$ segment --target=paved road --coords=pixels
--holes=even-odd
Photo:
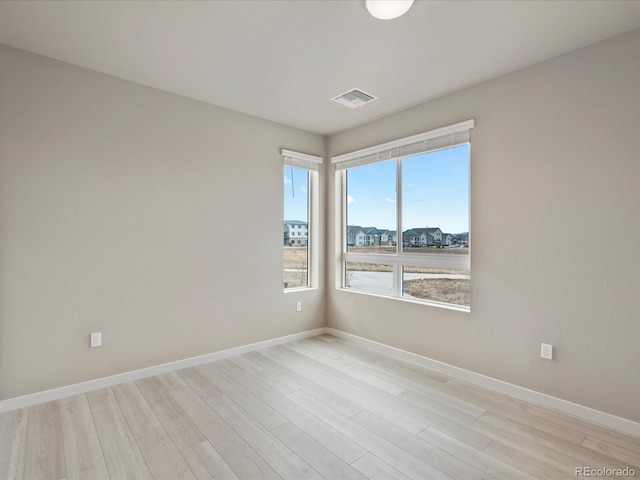
[[[348,274],[349,281],[352,288],[387,294],[391,294],[392,288],[393,274],[390,272],[373,272],[353,271]],[[470,275],[440,274],[430,274],[408,273],[404,275],[404,280],[441,278],[454,279],[469,279]]]

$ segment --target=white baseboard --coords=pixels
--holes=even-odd
[[[145,368],[66,386],[0,401],[0,413],[27,407],[33,405],[68,397],[107,387],[124,383],[206,363],[219,360],[246,353],[326,333],[326,327],[316,329],[254,343],[225,350]]]
[[[373,350],[424,366],[430,369],[513,397],[522,400],[541,406],[554,409],[609,428],[640,437],[640,423],[610,414],[542,393],[502,381],[403,350],[338,330],[331,328],[325,328],[326,333],[364,346]]]

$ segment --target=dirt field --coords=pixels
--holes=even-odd
[[[416,298],[424,299],[466,306],[470,305],[470,280],[446,279],[418,279],[416,280],[408,280],[404,282],[404,289],[405,293]]]
[[[307,247],[284,247],[284,282],[288,288],[307,286],[307,272],[308,266]]]
[[[295,269],[306,268],[308,260],[307,257],[307,247],[290,247],[286,246],[284,249],[284,269]]]
[[[307,286],[307,275],[306,271],[291,272],[291,271],[284,272],[284,283],[286,284],[286,288],[293,288],[298,287]]]

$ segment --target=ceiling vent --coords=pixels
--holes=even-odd
[[[369,94],[358,89],[353,89],[333,98],[334,101],[350,108],[355,108],[359,107],[378,98]]]

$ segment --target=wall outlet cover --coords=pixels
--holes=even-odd
[[[92,348],[101,346],[101,332],[94,332],[90,334],[90,347]]]

